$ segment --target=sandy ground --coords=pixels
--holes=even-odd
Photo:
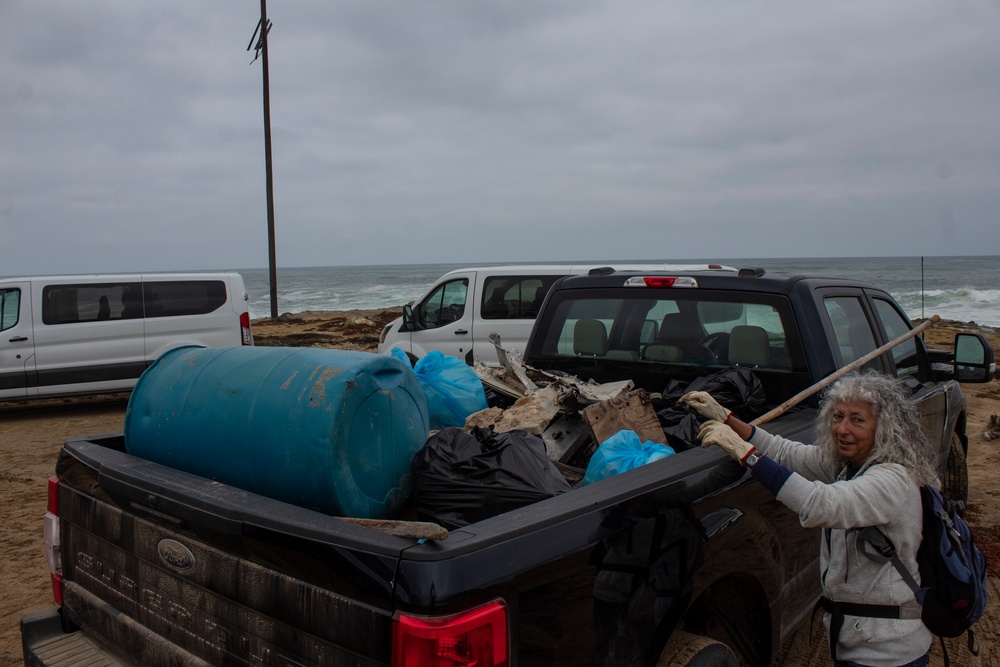
[[[4,464],[0,476],[0,506],[3,512],[0,533],[0,667],[21,665],[18,619],[26,611],[52,605],[48,571],[43,552],[41,521],[46,506],[46,480],[52,475],[59,446],[67,438],[122,430],[127,395],[117,395],[0,404],[0,455]],[[968,512],[978,542],[988,558],[990,571],[1000,575],[1000,440],[986,441],[982,436],[991,414],[1000,413],[1000,383],[995,380],[987,385],[965,385],[968,402],[970,501]],[[342,313],[306,313],[253,322],[257,344],[329,347],[374,351],[382,326],[398,315],[397,311],[354,311]],[[984,618],[974,627],[982,649],[979,658],[971,657],[964,647],[964,639],[948,640],[948,650],[953,665],[1000,665],[1000,576],[991,577],[991,603]],[[828,650],[818,617],[812,628],[804,627],[782,647],[782,656],[775,664],[787,667],[829,665]],[[1000,331],[947,321],[929,329],[925,334],[930,347],[949,348],[956,330],[974,330],[988,336],[995,349],[1000,350]],[[931,665],[942,665],[940,646],[936,644]]]

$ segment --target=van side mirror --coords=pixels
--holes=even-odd
[[[960,382],[969,383],[983,383],[991,381],[994,377],[995,373],[994,350],[987,340],[980,334],[966,333],[958,333],[955,337],[954,379]]]
[[[414,321],[414,317],[412,307],[408,304],[403,306],[402,311],[403,311],[402,318],[402,324],[400,328],[401,331],[411,331],[415,330]]]

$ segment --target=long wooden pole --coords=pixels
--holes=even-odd
[[[936,313],[913,329],[867,354],[842,368],[797,394],[772,410],[751,422],[752,425],[759,425],[767,422],[782,414],[786,411],[829,385],[846,374],[860,367],[901,343],[917,335],[927,328],[940,321],[940,317]]]

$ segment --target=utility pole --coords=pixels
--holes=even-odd
[[[265,151],[266,189],[268,228],[269,268],[271,319],[278,318],[275,235],[271,142],[269,91],[269,77],[267,36],[271,26],[266,13],[266,0],[261,0],[261,17],[248,46],[247,50],[255,49],[255,59],[262,56],[264,133]]]

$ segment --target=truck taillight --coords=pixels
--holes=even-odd
[[[242,341],[242,346],[253,346],[253,341],[250,318],[249,313],[242,313],[240,316],[240,322]]]
[[[502,667],[508,665],[508,642],[507,611],[502,601],[496,600],[485,605],[459,614],[443,617],[414,616],[398,613],[393,620],[392,667]]]
[[[53,476],[48,479],[48,500],[47,511],[43,520],[44,546],[50,573],[54,599],[57,605],[62,605],[62,575],[63,571],[61,555],[61,539],[58,512],[58,494],[59,482],[57,477]]]

